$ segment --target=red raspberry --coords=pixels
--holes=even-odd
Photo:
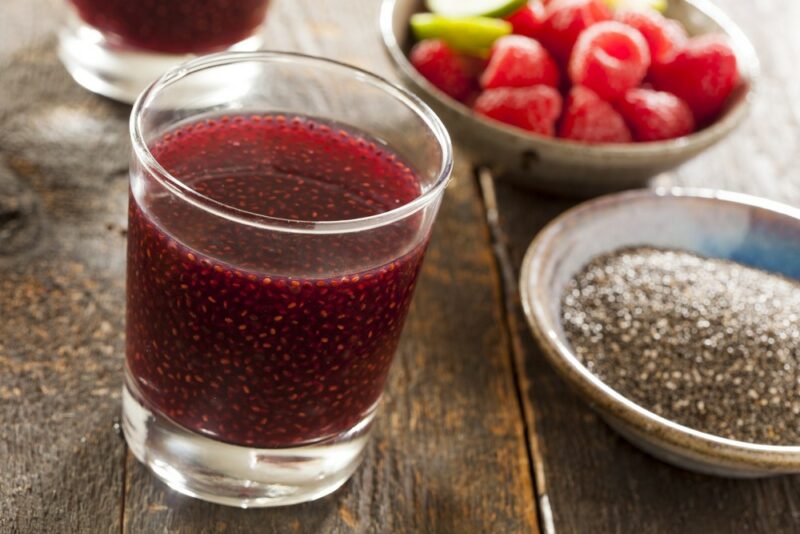
[[[494,44],[491,51],[489,63],[480,79],[481,86],[487,89],[501,87],[524,87],[542,84],[549,85],[554,87],[558,85],[559,77],[558,67],[545,49],[537,40],[518,35],[510,35],[498,39]]]
[[[559,93],[550,86],[542,85],[520,88],[500,88],[484,90],[475,101],[474,108],[476,112],[505,123],[527,130],[548,136],[553,136],[555,131],[555,123],[561,113],[562,105],[562,99]]]
[[[544,4],[537,0],[530,0],[528,4],[524,6],[505,19],[513,25],[513,33],[516,34],[534,38],[541,27],[546,16]]]
[[[655,10],[643,9],[624,9],[616,12],[615,18],[620,22],[632,27],[640,32],[647,41],[653,64],[669,60],[688,39],[685,29],[678,21],[666,18]]]
[[[563,64],[568,62],[572,49],[580,34],[588,27],[594,24],[611,18],[611,13],[605,4],[600,0],[554,0],[546,5],[546,18],[538,34],[539,40],[557,60]]]
[[[694,132],[694,120],[689,106],[681,99],[669,93],[640,88],[629,90],[619,102],[616,107],[626,121],[638,142],[655,141],[680,137]]]
[[[650,77],[655,88],[672,93],[685,100],[691,109],[698,124],[705,123],[718,115],[739,80],[736,57],[726,38],[721,35],[711,34],[689,39],[682,49],[670,60],[664,63],[655,65],[651,70]]]
[[[622,96],[627,90],[639,85],[647,73],[651,61],[647,43],[642,35],[637,30],[615,21],[607,21],[593,25],[582,33],[575,45],[569,65],[569,75],[574,85],[582,85],[592,90],[602,98],[611,101]]]
[[[559,132],[560,137],[592,143],[623,143],[632,141],[632,136],[621,115],[607,102],[603,100],[591,90],[580,86],[576,86],[571,89],[568,97],[565,112]]]
[[[448,95],[460,101],[465,101],[476,88],[475,78],[471,75],[471,68],[468,60],[451,49],[441,40],[426,39],[416,44],[412,49],[410,55],[410,61],[417,70],[436,87]]]

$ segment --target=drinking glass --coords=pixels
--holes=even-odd
[[[259,32],[270,0],[67,0],[69,9],[67,20],[59,35],[59,56],[69,72],[78,83],[89,90],[131,104],[144,88],[170,68],[196,55],[227,50],[250,51],[258,49],[262,42]]]
[[[130,449],[153,473],[179,492],[218,503],[246,507],[282,505],[307,501],[330,493],[343,484],[360,463],[408,309],[431,230],[452,166],[451,140],[437,116],[416,97],[370,73],[337,62],[295,54],[235,51],[198,58],[167,73],[139,96],[130,118],[133,149],[130,179],[127,291],[127,330],[123,427]]]

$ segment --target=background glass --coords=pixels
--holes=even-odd
[[[415,97],[371,74],[335,62],[298,55],[270,53],[224,53],[197,59],[165,75],[142,95],[133,109],[131,131],[134,148],[129,216],[127,346],[123,428],[133,454],[177,491],[216,502],[247,507],[298,503],[328,494],[345,482],[359,464],[410,303],[426,244],[453,163],[449,138],[438,118]],[[233,175],[256,162],[299,185],[351,154],[356,154],[344,171],[345,188],[328,189],[287,209],[294,188],[261,202],[258,189],[241,190],[257,182],[241,182]],[[396,205],[369,215],[335,220],[323,215],[326,204],[336,205],[345,189],[368,203],[397,193]],[[383,188],[387,173],[413,178],[413,195]],[[269,214],[271,209],[307,210],[320,205],[318,219]],[[231,184],[236,201],[222,201],[206,181]],[[165,147],[183,143],[188,151],[166,156]],[[166,169],[199,167],[195,176],[172,173]],[[227,130],[238,131],[235,141],[215,134]],[[181,153],[196,163],[182,168]],[[220,167],[219,153],[235,164]],[[249,138],[258,141],[250,151]]]
[[[270,0],[67,0],[70,8],[66,23],[59,35],[59,54],[65,66],[76,81],[91,91],[119,100],[132,103],[142,90],[168,69],[188,59],[191,55],[230,50],[249,51],[258,49],[262,41],[258,34]]]

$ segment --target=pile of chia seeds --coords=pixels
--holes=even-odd
[[[723,437],[756,443],[800,446],[800,282],[729,261],[706,258],[687,252],[640,247],[625,249],[595,258],[567,284],[562,301],[562,320],[567,338],[581,362],[609,386],[646,409],[692,428]]]

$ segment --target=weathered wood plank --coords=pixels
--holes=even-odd
[[[56,60],[52,36],[59,2],[15,0],[0,19],[0,29],[15,29],[17,38],[0,37],[0,58],[7,62],[0,74],[0,224],[0,370],[0,453],[6,462],[0,485],[0,530],[24,532],[171,531],[200,532],[453,531],[463,526],[471,531],[535,531],[536,515],[520,411],[515,397],[507,340],[500,324],[499,290],[477,191],[466,166],[461,166],[444,207],[366,464],[341,492],[320,502],[281,510],[243,511],[214,506],[178,496],[153,479],[126,452],[114,426],[118,411],[123,348],[124,258],[128,108],[88,94],[71,81]],[[375,34],[376,3],[364,2],[322,7],[310,2],[277,3],[265,33],[273,47],[330,55],[389,73]],[[355,26],[373,31],[350,32]]]
[[[12,213],[32,211],[30,227],[41,228],[36,258],[25,264],[15,252],[2,283],[3,316],[15,317],[4,325],[6,364],[13,378],[2,382],[14,400],[2,415],[15,439],[9,449],[9,495],[3,495],[3,521],[18,530],[37,531],[62,525],[65,531],[119,528],[123,446],[111,429],[117,411],[121,353],[123,294],[122,282],[126,152],[126,108],[89,95],[72,85],[57,63],[50,41],[15,58],[1,80],[17,90],[4,98],[0,111],[3,154],[30,195],[5,211]],[[274,511],[237,511],[182,498],[163,488],[130,457],[126,460],[124,528],[132,532],[286,531],[452,531],[462,526],[471,531],[531,531],[536,529],[536,515],[519,410],[514,394],[507,343],[500,325],[499,292],[476,189],[463,165],[443,210],[377,430],[366,464],[344,491],[319,503]],[[376,3],[362,2],[322,6],[315,2],[277,3],[266,32],[272,47],[324,54],[388,72],[376,36]],[[45,457],[65,472],[57,475],[35,462]],[[58,439],[45,439],[55,430],[46,423],[70,424],[69,432],[57,431]],[[27,237],[20,233],[9,246]]]
[[[0,457],[3,463],[0,485],[0,532],[116,532],[120,530],[124,444],[113,426],[118,413],[123,323],[119,307],[123,294],[124,237],[121,233],[125,179],[119,171],[127,151],[124,135],[115,133],[124,122],[125,110],[87,95],[73,84],[56,60],[51,39],[44,43],[35,41],[53,30],[55,18],[44,2],[17,2],[0,8],[0,202]],[[106,158],[116,161],[117,168],[100,162]]]
[[[691,474],[660,462],[635,449],[612,431],[581,401],[575,397],[549,367],[531,336],[520,307],[516,281],[522,257],[533,236],[549,219],[574,204],[574,200],[550,198],[498,182],[488,184],[487,197],[496,189],[500,218],[493,230],[501,248],[499,258],[506,275],[509,321],[531,439],[539,495],[549,503],[556,532],[797,532],[800,527],[800,476],[750,481],[728,480]],[[764,75],[752,117],[728,141],[673,173],[658,178],[658,184],[717,187],[746,192],[796,204],[800,201],[800,86],[791,60],[800,53],[800,41],[793,27],[800,19],[800,5],[776,0],[755,3],[738,0],[722,0],[718,3],[740,22],[754,41],[763,61]]]

